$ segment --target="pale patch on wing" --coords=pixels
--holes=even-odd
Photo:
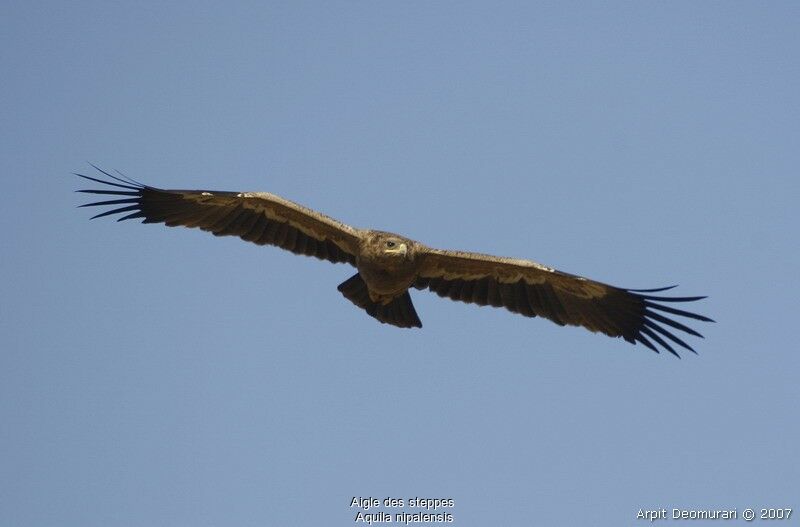
[[[530,260],[456,251],[446,251],[426,248],[425,261],[419,274],[426,278],[441,278],[445,280],[464,280],[468,281],[492,278],[501,283],[516,283],[523,281],[530,285],[549,283],[555,288],[575,297],[586,298],[598,298],[607,295],[609,286],[579,276],[568,274]]]
[[[503,283],[514,283],[524,279],[527,283],[544,283],[547,274],[557,272],[553,269],[530,260],[521,259],[458,251],[447,251],[426,248],[426,261],[420,276],[435,278],[443,278],[447,280],[476,280],[488,277],[492,277]]]
[[[355,255],[357,250],[361,231],[326,215],[270,193],[264,192],[224,192],[214,193],[206,191],[200,192],[183,192],[183,197],[201,203],[227,207],[241,206],[264,214],[268,219],[288,224],[306,235],[319,241],[330,240],[345,252]]]
[[[316,221],[328,227],[342,231],[351,236],[359,236],[359,230],[317,211],[313,210],[281,197],[267,192],[246,192],[238,194],[241,198],[245,198],[246,207],[253,203],[255,209],[263,209],[269,218],[287,222],[291,225],[311,235],[315,233],[322,239],[326,238],[328,233],[312,231],[314,224],[307,219],[312,218]],[[276,204],[280,206],[271,208],[265,205],[263,201]],[[288,209],[282,212],[283,208]]]

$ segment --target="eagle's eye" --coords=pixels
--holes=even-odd
[[[386,244],[387,248],[393,248],[396,246],[396,242],[389,240],[391,241],[387,241]]]

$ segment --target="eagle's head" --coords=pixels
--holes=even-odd
[[[404,260],[413,259],[414,246],[412,241],[401,236],[391,233],[379,231],[372,231],[368,237],[368,243],[370,251],[374,256],[384,260]]]
[[[382,248],[384,253],[390,255],[396,255],[404,257],[408,255],[408,247],[407,243],[397,238],[387,238],[382,241]]]

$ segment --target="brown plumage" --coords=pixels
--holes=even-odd
[[[699,333],[669,316],[677,316],[703,321],[712,321],[707,317],[672,307],[664,303],[695,301],[705,297],[674,297],[652,295],[670,288],[642,290],[623,289],[559,271],[531,261],[464,252],[434,249],[393,233],[355,228],[272,194],[256,192],[225,192],[194,190],[162,190],[98,170],[113,181],[77,174],[81,177],[114,188],[78,190],[80,192],[110,196],[114,198],[82,205],[113,207],[93,217],[123,214],[118,220],[141,218],[143,223],[163,223],[168,226],[196,227],[219,236],[233,235],[260,245],[274,245],[294,253],[354,266],[359,271],[337,287],[345,297],[381,322],[401,327],[422,327],[412,303],[408,288],[428,289],[443,297],[462,302],[501,307],[528,317],[544,317],[558,324],[579,326],[633,343],[639,342],[658,353],[657,344],[677,356],[673,344],[695,351],[674,333],[675,329],[701,338]]]

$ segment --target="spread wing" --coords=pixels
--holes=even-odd
[[[163,223],[168,226],[182,226],[202,229],[218,236],[233,235],[260,245],[274,245],[297,254],[312,256],[334,262],[346,262],[354,265],[361,231],[320,213],[269,193],[251,192],[225,192],[194,190],[163,190],[114,176],[97,168],[113,182],[76,173],[75,175],[107,186],[102,189],[85,189],[78,192],[110,196],[114,198],[86,204],[81,207],[107,206],[112,208],[92,218],[121,214],[117,221],[142,218],[142,223]]]
[[[421,267],[414,285],[418,289],[429,289],[440,296],[463,302],[501,307],[528,317],[541,316],[558,324],[579,326],[633,343],[639,342],[655,351],[659,351],[653,341],[678,357],[669,341],[693,352],[692,348],[672,332],[676,330],[703,338],[699,333],[669,316],[677,316],[703,321],[713,321],[707,317],[671,307],[663,303],[696,301],[705,297],[668,297],[651,295],[670,288],[642,290],[623,289],[555,270],[531,261],[454,251],[445,251],[427,248],[423,250]]]

